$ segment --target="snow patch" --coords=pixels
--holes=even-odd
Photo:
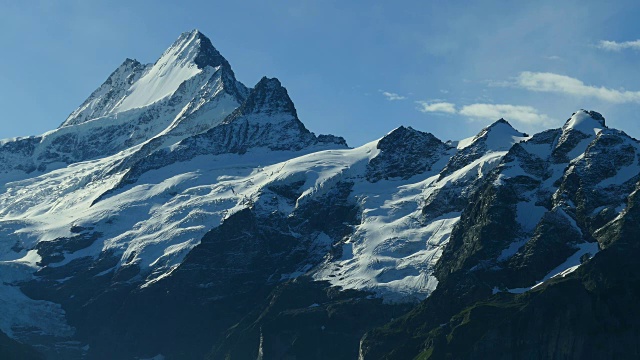
[[[579,110],[568,120],[563,129],[573,129],[588,135],[597,135],[605,126],[600,121],[593,118],[587,111],[583,110]]]
[[[173,94],[182,83],[203,71],[194,63],[194,59],[199,53],[200,40],[195,31],[190,36],[179,42],[167,50],[155,64],[136,82],[131,87],[127,95],[122,101],[112,112],[121,112],[136,108],[147,106]]]
[[[475,136],[473,136],[461,140],[457,142],[456,147],[459,150],[461,150],[468,147],[473,144],[473,142],[475,138]]]
[[[0,309],[0,329],[10,337],[20,339],[25,330],[30,334],[35,334],[63,337],[72,336],[75,330],[66,323],[64,310],[57,304],[41,300],[34,300],[24,295],[16,284],[17,282],[29,280],[33,270],[30,265],[20,261],[1,261],[0,266]],[[31,259],[36,257],[33,255],[26,255]]]

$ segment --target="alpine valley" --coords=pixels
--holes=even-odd
[[[196,30],[182,34],[153,65],[127,59],[57,128],[40,136],[0,140],[0,359],[615,359],[640,358],[640,175],[640,143],[622,131],[608,128],[601,113],[579,109],[561,127],[528,136],[501,118],[472,138],[444,142],[429,133],[402,126],[361,147],[349,148],[342,137],[313,134],[299,119],[288,92],[277,79],[264,77],[250,89],[237,80],[229,63],[202,33]]]

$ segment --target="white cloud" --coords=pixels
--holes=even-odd
[[[549,125],[554,121],[545,114],[540,113],[534,107],[504,104],[477,103],[463,106],[458,110],[455,104],[438,100],[429,101],[415,101],[418,106],[418,110],[424,113],[437,112],[451,114],[459,114],[472,119],[486,119],[495,121],[501,118],[529,125]]]
[[[618,90],[602,87],[598,87],[584,84],[581,80],[567,76],[553,73],[523,72],[516,78],[515,85],[532,91],[561,93],[578,96],[585,96],[594,97],[608,102],[617,103],[640,102],[640,91],[632,91]]]
[[[457,112],[455,106],[455,104],[447,102],[437,102],[417,101],[416,103],[419,105],[418,110],[424,113],[431,112],[439,112],[452,114]]]
[[[620,51],[626,49],[631,49],[640,50],[640,40],[621,42],[602,40],[595,46],[601,49],[609,51]]]
[[[382,95],[384,96],[390,101],[403,100],[407,98],[404,96],[398,95],[400,94],[384,91],[382,91]]]
[[[550,124],[552,121],[547,115],[540,113],[534,108],[529,106],[522,106],[506,104],[489,104],[477,103],[475,104],[467,105],[462,107],[459,113],[470,118],[481,119],[497,120],[501,118],[531,125],[540,124]]]

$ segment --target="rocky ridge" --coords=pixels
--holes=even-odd
[[[351,150],[340,136],[312,134],[300,120],[287,91],[277,79],[263,78],[250,90],[236,80],[228,62],[199,31],[184,33],[154,64],[145,65],[128,59],[57,129],[41,136],[0,141],[3,189],[0,198],[0,263],[2,278],[0,299],[10,311],[0,318],[0,329],[15,339],[45,349],[48,358],[245,358],[249,357],[354,358],[473,357],[497,346],[496,339],[509,338],[502,350],[519,358],[538,345],[540,357],[588,353],[592,334],[576,331],[560,344],[551,338],[534,340],[524,335],[559,328],[530,320],[536,310],[585,298],[577,313],[558,318],[562,326],[574,326],[589,307],[600,307],[611,313],[616,303],[602,299],[611,288],[622,294],[627,307],[636,298],[633,275],[621,283],[612,263],[628,264],[619,270],[632,272],[634,221],[640,166],[638,142],[621,131],[607,128],[603,115],[580,109],[561,127],[529,136],[516,130],[502,118],[472,138],[450,143],[412,128],[399,127],[378,140]],[[622,326],[623,338],[597,343],[634,353],[635,324],[613,316]],[[504,319],[505,328],[484,326],[491,315]],[[587,317],[582,323],[587,329],[605,320]],[[504,333],[523,326],[521,337]],[[336,343],[335,351],[326,350],[328,340]],[[601,355],[618,356],[607,349]]]

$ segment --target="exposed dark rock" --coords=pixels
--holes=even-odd
[[[501,293],[467,308],[446,323],[432,330],[426,338],[419,358],[430,359],[450,358],[467,359],[481,358],[512,359],[557,358],[570,359],[597,358],[624,359],[640,357],[640,312],[636,305],[640,292],[640,277],[637,271],[635,259],[640,255],[640,244],[637,240],[637,234],[640,230],[639,223],[637,194],[630,199],[629,209],[617,220],[611,223],[597,234],[608,247],[568,277],[554,281],[538,290],[522,295],[516,295]]]
[[[47,359],[150,359],[160,354],[169,359],[412,359],[640,358],[640,274],[636,269],[640,252],[640,143],[623,132],[608,128],[598,112],[581,110],[562,127],[528,137],[502,118],[456,148],[428,133],[401,126],[379,140],[373,153],[330,151],[308,155],[319,149],[347,149],[345,139],[331,135],[314,135],[300,120],[287,91],[277,79],[264,77],[250,90],[236,80],[229,63],[198,30],[182,34],[156,65],[188,66],[196,74],[170,90],[172,94],[123,110],[118,107],[151,67],[128,58],[58,129],[41,136],[0,141],[0,174],[5,174],[1,235],[10,239],[3,244],[4,287],[17,286],[31,299],[48,301],[69,326],[66,336],[50,334],[27,320],[11,329],[12,340],[0,331],[0,358],[38,359],[39,352],[14,340],[38,345]],[[225,174],[228,164],[208,169],[203,160],[235,159],[265,151],[278,155],[266,160],[271,166],[290,154],[304,157],[285,162],[270,174],[247,161]],[[158,245],[170,231],[148,240],[165,219],[201,232],[179,244],[164,248]],[[146,230],[138,239],[146,244],[126,243],[112,224],[115,216],[132,216],[130,228]],[[421,304],[388,305],[376,295],[407,298],[431,293]],[[371,286],[377,293],[341,289],[316,278],[348,280],[344,286]],[[139,192],[123,205],[100,200],[132,190]],[[41,229],[62,228],[59,219],[71,234],[54,239]],[[68,212],[52,219],[43,217],[61,209],[87,211],[87,219]],[[40,177],[47,170],[80,162],[84,163]],[[104,183],[115,187],[100,196]],[[173,258],[143,257],[151,252]],[[25,189],[36,189],[37,196],[29,197]],[[83,207],[91,199],[96,208]]]
[[[330,134],[321,134],[317,136],[317,141],[320,143],[336,144],[345,146],[346,147],[348,146],[346,141],[343,137],[337,136]]]
[[[518,199],[518,194],[509,186],[494,186],[492,182],[488,182],[470,198],[468,206],[463,212],[460,220],[453,229],[451,238],[441,257],[436,270],[438,279],[445,279],[449,274],[459,270],[486,269],[495,266],[495,261],[506,246],[512,242],[517,233],[518,229],[515,219],[515,205]]]
[[[90,95],[88,99],[79,106],[78,110],[74,111],[63,123],[61,127],[80,124],[103,115],[113,108],[114,104],[124,96],[126,91],[134,82],[138,80],[147,67],[136,60],[127,58],[107,79],[101,86]],[[83,110],[91,106],[89,111]]]
[[[357,359],[360,339],[370,327],[379,326],[409,310],[411,304],[397,305],[383,304],[381,299],[377,299],[366,293],[351,290],[341,291],[321,282],[316,282],[304,276],[276,287],[272,292],[256,310],[228,331],[210,354],[208,359],[241,359],[258,358],[260,353],[264,358],[333,359]]]
[[[46,266],[50,264],[62,261],[68,253],[72,253],[88,247],[93,244],[93,242],[103,235],[99,233],[84,232],[75,236],[66,238],[59,238],[51,241],[41,242],[38,243],[35,248],[42,259],[38,263],[39,266]],[[76,232],[81,232],[81,230],[76,228]]]
[[[114,171],[128,169],[125,177],[117,188],[132,182],[145,172],[163,167],[176,162],[186,161],[200,155],[215,155],[227,153],[243,154],[252,148],[266,148],[277,151],[297,151],[319,143],[332,143],[339,147],[346,147],[346,143],[342,137],[323,136],[322,141],[309,131],[297,117],[295,108],[285,89],[277,79],[269,79],[265,77],[252,90],[244,103],[232,113],[220,124],[203,133],[186,138],[171,148],[159,148],[150,144],[144,147],[135,156],[120,164]]]
[[[10,338],[4,333],[0,330],[0,358],[4,360],[44,360],[45,356],[41,353],[37,351],[32,347],[28,345],[23,344],[14,340]]]
[[[530,286],[543,277],[552,269],[561,264],[577,250],[576,245],[583,242],[582,233],[573,226],[566,216],[558,213],[560,210],[556,210],[545,214],[537,227],[533,236],[514,256],[509,259],[507,264],[501,265],[505,268],[503,272],[505,277],[502,287],[514,288]]]
[[[194,58],[194,62],[198,67],[202,69],[206,66],[216,67],[221,66],[231,69],[231,68],[228,62],[218,51],[212,44],[210,40],[203,34],[199,30],[194,30],[195,35],[200,42],[198,51],[198,55]],[[184,33],[190,35],[192,33]]]
[[[431,134],[422,132],[401,126],[382,138],[378,143],[377,147],[381,152],[369,162],[367,170],[367,180],[374,182],[384,179],[395,178],[407,179],[415,175],[431,170],[431,166],[443,157],[450,148],[450,147]]]

